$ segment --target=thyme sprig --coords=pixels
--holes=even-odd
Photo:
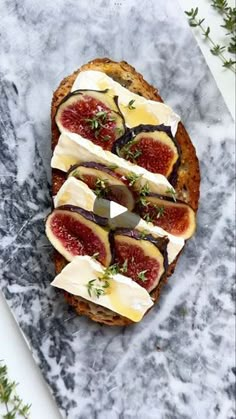
[[[78,178],[82,180],[83,180],[83,177],[78,169],[76,169],[72,171],[71,176]]]
[[[127,263],[126,260],[121,268],[120,269],[118,264],[114,264],[106,268],[102,274],[97,278],[92,279],[86,284],[89,296],[91,297],[94,296],[97,298],[107,293],[107,290],[110,286],[110,279],[112,279],[112,276],[115,275],[120,272],[124,272],[127,267]]]
[[[110,190],[109,185],[109,183],[107,179],[105,179],[97,178],[95,183],[95,187],[94,192],[98,198],[102,198],[106,197]]]
[[[120,267],[119,268],[119,272],[124,273],[126,273],[128,269],[128,259],[125,259],[125,260],[122,266]]]
[[[8,375],[7,366],[0,361],[0,401],[5,407],[6,413],[2,417],[5,419],[15,419],[21,417],[25,419],[29,419],[30,409],[30,404],[24,404],[23,402],[17,394],[16,389],[17,383],[9,380]]]
[[[99,260],[98,259],[100,255],[100,253],[99,252],[95,252],[91,257],[95,260]]]
[[[139,190],[139,196],[137,202],[137,204],[141,204],[141,205],[146,207],[150,204],[147,201],[146,196],[150,193],[150,189],[147,181],[144,186]]]
[[[164,206],[160,206],[156,205],[154,207],[156,211],[157,215],[156,219],[157,218],[160,218],[164,216],[165,209]]]
[[[101,137],[102,141],[106,142],[110,140],[112,138],[108,135],[105,135]]]
[[[142,240],[146,239],[149,234],[150,234],[149,231],[143,230],[144,231],[140,231],[140,239]]]
[[[153,205],[152,208],[152,213],[149,212],[144,215],[143,218],[146,222],[152,222],[156,219],[158,219],[164,216],[165,212],[165,210],[164,206]],[[149,203],[148,204],[149,206]]]
[[[132,162],[136,163],[137,158],[141,156],[142,155],[142,151],[137,148],[135,150],[131,150],[131,148],[135,143],[135,139],[134,139],[130,141],[121,149],[117,149],[117,153],[119,157],[122,157],[126,159],[126,160],[130,160]]]
[[[115,121],[116,118],[107,114],[109,113],[106,111],[99,111],[91,118],[85,118],[85,122],[87,122],[92,130],[95,131],[95,137],[97,137],[98,136],[101,129],[102,128],[104,128],[106,123]],[[109,141],[108,140],[103,138],[108,136],[104,136],[102,139],[105,141]]]
[[[147,213],[143,215],[143,219],[148,223],[153,221],[154,217],[153,219],[153,215],[152,217],[149,213]]]
[[[198,17],[198,7],[194,8],[189,11],[185,11],[185,13],[188,17],[190,26],[195,27],[199,27],[203,35],[209,42],[213,46],[210,50],[212,54],[219,57],[223,63],[223,67],[229,68],[231,70],[236,74],[236,70],[235,66],[236,62],[231,59],[227,60],[224,54],[226,47],[215,43],[210,36],[210,27],[208,26],[206,27],[202,25],[205,20],[205,18],[202,19]],[[224,20],[226,25],[221,25],[231,31],[235,28],[235,24],[233,26],[233,19],[235,19],[235,15],[232,9],[231,14],[227,16]],[[220,0],[215,0],[214,7],[218,4],[217,8],[222,7],[222,10],[224,10],[228,7],[227,2]],[[234,43],[235,39],[233,39],[230,48],[231,53],[234,49]],[[235,35],[235,29],[234,30],[234,37]],[[220,3],[222,3],[221,5],[220,7]]]
[[[147,279],[145,275],[147,272],[147,270],[142,270],[144,271],[140,271],[137,276],[139,280],[142,280],[140,281],[145,282]]]
[[[222,12],[223,13],[228,13],[229,9],[228,3],[227,0],[212,0],[212,1],[211,5],[215,8]]]
[[[211,6],[212,5],[223,17],[224,25],[220,25],[227,30],[227,34],[225,34],[230,36],[230,41],[229,45],[227,49],[229,53],[235,54],[236,52],[236,7],[233,8],[229,6],[227,0],[212,0]]]
[[[140,179],[141,175],[138,175],[132,172],[129,173],[125,175],[126,180],[128,180],[129,184],[127,185],[131,186],[129,187],[134,186],[134,184],[138,181],[136,180]]]

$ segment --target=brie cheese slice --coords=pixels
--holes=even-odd
[[[173,137],[176,133],[178,124],[180,118],[170,107],[163,103],[147,99],[137,94],[133,93],[108,76],[103,72],[91,70],[87,70],[79,73],[72,87],[71,92],[79,89],[100,90],[110,89],[106,94],[113,97],[118,95],[118,101],[119,107],[124,116],[126,124],[129,128],[142,124],[149,124],[153,125],[164,124],[171,127]],[[132,103],[132,105],[128,104]]]
[[[173,189],[172,186],[164,176],[160,174],[154,174],[139,166],[125,160],[115,155],[109,151],[104,150],[99,146],[92,143],[91,141],[81,137],[80,135],[72,133],[64,133],[60,135],[58,143],[55,148],[51,162],[51,167],[67,172],[72,165],[88,162],[94,162],[101,163],[107,166],[116,166],[119,173],[124,176],[133,173],[140,176],[136,183],[141,187],[147,183],[151,192],[165,195],[168,189]]]
[[[87,256],[76,256],[55,278],[51,284],[53,286],[64,290],[76,296],[79,296],[98,305],[105,307],[135,322],[139,322],[147,310],[153,306],[153,302],[148,292],[134,281],[126,276],[119,274],[114,275],[108,280],[109,286],[106,288],[102,288],[105,281],[99,280],[104,272],[104,269],[100,263]],[[104,290],[104,294],[96,297],[96,289]],[[89,292],[88,287],[89,281],[93,281]]]

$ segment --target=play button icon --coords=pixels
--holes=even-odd
[[[108,200],[109,196],[108,195],[107,199],[97,197],[94,202],[93,211],[96,215],[103,217],[108,218],[109,224],[111,228],[127,228],[132,229],[136,227],[140,220],[140,217],[136,214],[130,211],[124,206],[112,200]],[[121,187],[119,184],[118,186],[112,185],[112,197],[118,201],[121,195]]]
[[[125,213],[127,212],[127,208],[122,206],[117,203],[113,201],[110,201],[109,206],[109,218],[114,218],[120,216]]]

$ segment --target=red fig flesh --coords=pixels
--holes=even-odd
[[[151,172],[161,174],[168,177],[176,170],[180,160],[180,151],[178,145],[174,139],[169,128],[163,125],[157,126],[145,125],[141,125],[132,129],[123,135],[113,146],[113,151],[122,157],[135,163]]]
[[[194,234],[196,226],[195,214],[193,210],[190,206],[185,203],[180,201],[174,202],[165,198],[165,199],[159,197],[151,196],[146,196],[146,206],[139,205],[139,209],[138,211],[141,217],[147,221],[151,221],[153,224],[162,228],[169,233],[178,236],[188,239]]]
[[[90,219],[86,216],[87,211],[81,210],[79,208],[71,206],[71,209],[65,209],[59,207],[52,212],[48,217],[46,221],[46,233],[48,238],[54,247],[70,262],[76,255],[87,255],[91,256],[95,254],[97,255],[97,260],[105,266],[109,266],[111,259],[111,255],[108,230],[94,222],[97,217],[93,213]]]
[[[116,263],[123,268],[125,275],[131,278],[141,286],[145,288],[149,293],[157,286],[162,275],[165,271],[165,254],[151,241],[140,238],[140,233],[139,235],[139,239],[135,238],[136,237],[132,232],[123,234],[115,231],[114,236],[114,258]],[[166,250],[166,242],[164,245]],[[167,239],[163,239],[164,242]],[[163,244],[162,249],[163,251]]]
[[[56,116],[56,122],[60,131],[67,131],[79,134],[83,137],[91,141],[107,150],[111,150],[113,142],[124,133],[123,117],[121,115],[114,99],[107,95],[106,96],[107,91],[77,90],[66,96],[61,103],[58,108]]]

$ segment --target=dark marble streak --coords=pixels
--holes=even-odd
[[[193,418],[222,419],[234,417],[233,388],[235,380],[234,357],[234,303],[234,254],[232,209],[234,202],[232,187],[234,179],[234,152],[232,120],[184,18],[175,1],[96,0],[90,8],[87,1],[59,0],[49,3],[6,0],[2,3],[0,49],[1,76],[0,87],[0,169],[1,201],[0,214],[1,286],[13,312],[30,343],[36,360],[52,390],[63,415],[70,419]],[[53,273],[52,250],[44,235],[44,219],[50,208],[50,104],[52,93],[62,78],[87,61],[97,56],[109,56],[117,60],[125,59],[143,73],[146,79],[158,87],[163,98],[181,115],[195,145],[201,164],[202,182],[197,234],[186,246],[175,273],[164,290],[159,303],[139,324],[126,328],[107,328],[76,316],[65,303],[61,294],[49,286]]]

